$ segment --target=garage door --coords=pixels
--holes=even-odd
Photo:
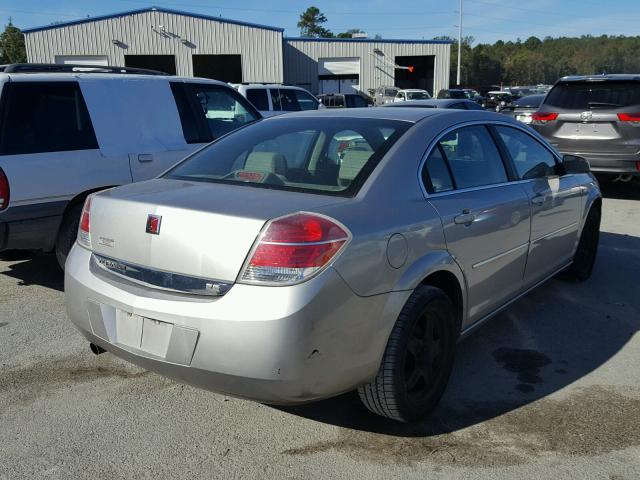
[[[321,76],[328,75],[360,75],[360,59],[357,57],[341,57],[339,58],[329,58],[319,59],[319,70],[318,74]]]
[[[95,65],[106,66],[109,64],[107,55],[97,55],[93,56],[87,55],[59,55],[55,57],[55,64],[66,64],[89,65]]]

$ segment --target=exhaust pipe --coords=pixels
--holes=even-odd
[[[90,351],[96,355],[102,354],[102,353],[106,352],[106,350],[99,346],[93,343],[90,343]]]

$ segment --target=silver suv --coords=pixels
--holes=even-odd
[[[599,75],[595,76],[575,76],[561,78],[547,95],[539,109],[532,117],[532,126],[545,137],[561,152],[585,157],[590,163],[592,171],[598,174],[612,175],[627,180],[635,176],[640,178],[640,75]]]

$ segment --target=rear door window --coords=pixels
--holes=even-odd
[[[269,111],[269,106],[268,97],[266,89],[247,89],[246,92],[247,99],[260,111]]]
[[[453,190],[454,186],[450,171],[440,146],[436,146],[427,159],[422,172],[422,177],[424,185],[428,192],[432,193],[436,193]]]
[[[363,98],[358,95],[350,95],[344,98],[346,98],[347,107],[352,108],[365,108],[367,107],[367,103]]]
[[[544,101],[544,105],[562,109],[583,111],[598,108],[619,108],[640,105],[640,82],[626,81],[592,81],[590,82],[568,82],[557,84],[549,93]]]
[[[545,177],[556,175],[556,161],[551,152],[529,135],[517,129],[509,127],[496,126],[495,128],[509,153],[520,179],[544,178]]]
[[[502,158],[496,146],[487,129],[483,126],[472,126],[455,130],[447,134],[440,140],[439,144],[451,170],[455,184],[458,189],[477,187],[507,182],[508,178]]]
[[[89,114],[80,89],[77,82],[14,82],[5,84],[3,95],[4,105],[1,117],[0,154],[7,155],[97,149],[98,144]]]
[[[171,86],[178,109],[185,138],[188,143],[205,143],[217,138],[259,118],[259,115],[247,100],[234,90],[220,85],[214,85],[173,82]]]

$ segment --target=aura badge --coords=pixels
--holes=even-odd
[[[161,221],[162,217],[159,215],[149,214],[147,219],[146,226],[146,233],[157,235],[159,235],[160,231]]]

